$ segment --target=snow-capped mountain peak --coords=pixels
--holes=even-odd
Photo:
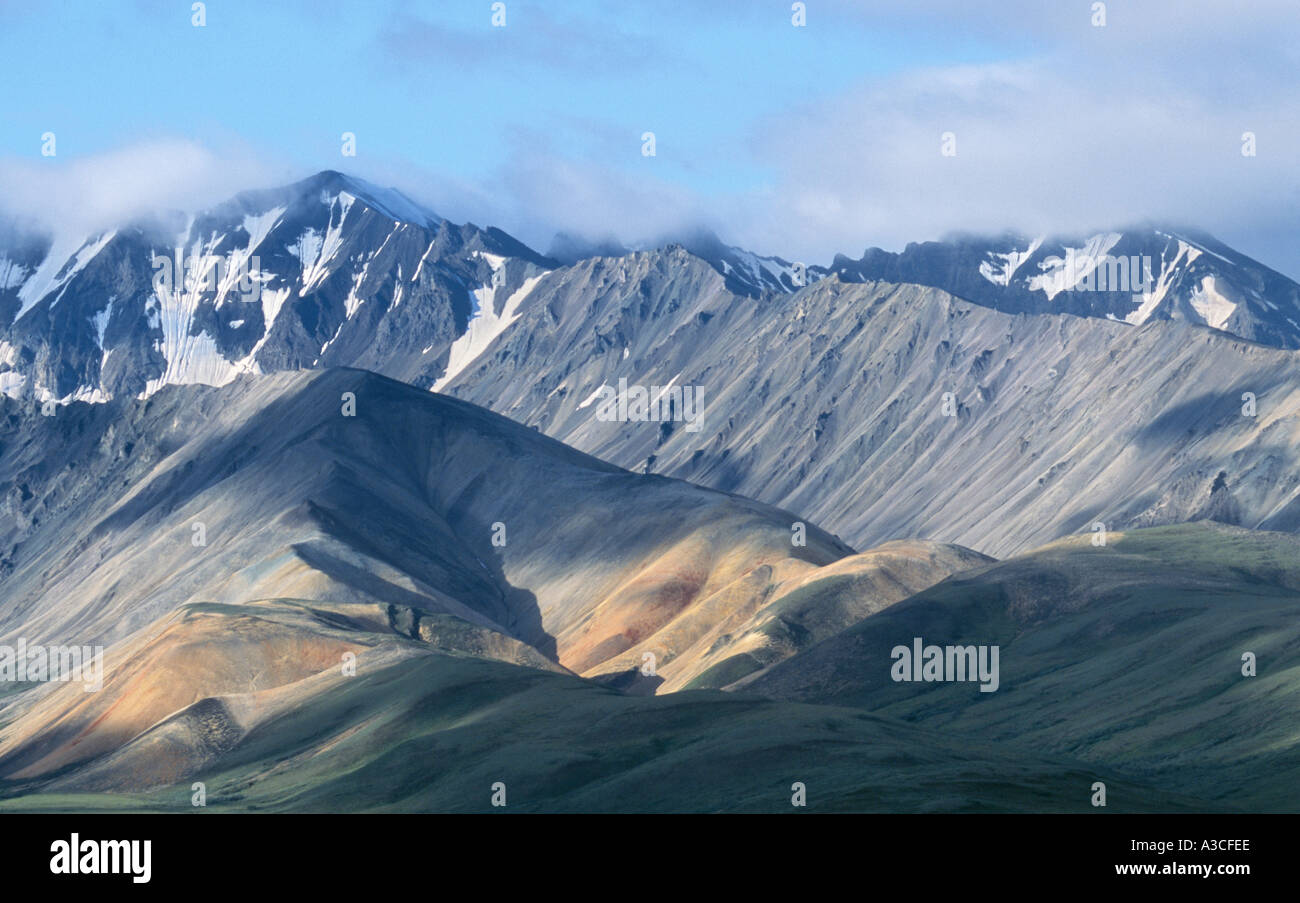
[[[858,262],[838,256],[830,269],[846,281],[882,280],[934,286],[973,302],[1013,313],[1064,313],[1105,318],[1140,325],[1152,319],[1178,319],[1226,331],[1263,344],[1286,348],[1300,348],[1300,285],[1198,231],[1153,225],[1077,236],[1040,236],[1032,238],[1011,234],[992,238],[963,236],[937,242],[911,244],[898,254],[870,248]]]
[[[1074,236],[966,236],[909,245],[899,254],[870,248],[857,262],[839,255],[828,268],[745,251],[704,230],[691,231],[656,249],[635,254],[609,240],[597,248],[572,239],[557,242],[564,260],[545,258],[499,229],[454,224],[400,193],[333,170],[288,185],[242,193],[217,207],[189,215],[164,214],[92,235],[35,235],[0,223],[0,391],[12,397],[104,400],[120,394],[147,395],[173,383],[225,384],[245,373],[323,366],[360,366],[432,389],[462,381],[534,304],[555,304],[556,281],[589,279],[591,257],[614,258],[598,271],[626,275],[622,259],[661,257],[653,272],[682,266],[683,253],[708,265],[685,281],[692,291],[704,291],[710,267],[730,295],[756,298],[796,293],[833,274],[841,282],[881,281],[937,287],[967,301],[1006,312],[1098,317],[1139,326],[1158,319],[1183,320],[1280,348],[1300,348],[1300,285],[1195,230],[1150,226]]]
[[[287,186],[245,192],[218,206],[192,215],[162,214],[93,236],[35,235],[6,227],[0,239],[0,333],[13,360],[0,365],[5,394],[68,399],[151,393],[166,385],[196,382],[221,385],[245,373],[335,364],[363,366],[433,381],[444,374],[451,346],[484,303],[476,294],[485,284],[493,288],[488,305],[502,304],[523,283],[553,264],[501,230],[454,225],[401,193],[329,170]]]

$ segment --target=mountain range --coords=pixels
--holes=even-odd
[[[16,684],[0,696],[0,809],[188,809],[192,781],[206,782],[217,808],[275,810],[480,810],[499,779],[524,811],[788,811],[795,781],[826,811],[1089,811],[1092,783],[1104,780],[1118,810],[1295,810],[1296,606],[1300,511],[1300,285],[1196,231],[1155,225],[1081,237],[959,236],[820,266],[753,254],[698,231],[640,250],[563,235],[542,255],[498,229],[453,224],[398,192],[332,171],[278,189],[251,191],[198,215],[157,214],[96,235],[49,234],[12,222],[0,228],[0,641],[103,645],[104,688],[89,694],[77,683]],[[891,681],[891,650],[918,638],[1001,647],[999,687]],[[641,408],[608,400],[631,387],[650,403]],[[1259,658],[1259,676],[1242,673],[1245,652]]]
[[[200,214],[159,213],[92,235],[44,230],[12,220],[0,226],[0,386],[9,396],[95,400],[122,394],[147,395],[167,384],[223,384],[237,375],[318,366],[362,366],[418,385],[447,384],[536,302],[533,290],[574,279],[606,258],[669,261],[683,249],[722,277],[725,305],[786,306],[765,296],[794,294],[830,276],[843,283],[912,284],[933,287],[972,303],[1010,314],[1061,314],[1117,320],[1138,326],[1153,320],[1178,320],[1214,328],[1273,348],[1300,348],[1300,285],[1201,233],[1150,226],[1079,238],[963,237],[911,245],[899,254],[870,248],[859,261],[838,254],[829,268],[756,254],[725,244],[709,231],[690,232],[649,251],[630,252],[612,239],[594,244],[559,235],[548,258],[498,229],[453,224],[398,192],[329,170],[290,186],[247,192]],[[1137,261],[1129,275],[1146,281],[1139,292],[1091,282],[1115,262]],[[162,263],[181,264],[163,292],[156,285]]]
[[[188,218],[162,243],[157,222],[101,235],[0,248],[1,385],[12,398],[87,400],[149,395],[168,384],[225,384],[240,374],[341,366],[362,368],[481,404],[622,467],[681,478],[800,511],[860,548],[901,536],[957,543],[996,555],[1023,550],[1099,522],[1118,528],[1178,522],[1214,512],[1234,523],[1288,531],[1300,523],[1299,487],[1283,449],[1294,443],[1297,383],[1288,350],[1297,346],[1300,286],[1203,236],[1154,230],[1098,235],[1080,242],[961,239],[807,269],[805,286],[794,285],[794,264],[729,248],[705,233],[653,250],[559,264],[495,229],[453,225],[397,193],[330,171],[285,188],[247,193],[211,212]],[[602,421],[591,416],[594,393],[621,380],[648,387],[699,386],[705,395],[701,429]],[[1154,260],[1148,299],[1134,309],[1132,293],[1074,290],[1058,261],[1082,251]],[[158,260],[205,260],[209,278],[159,293],[153,285]],[[255,289],[249,302],[232,275],[217,280],[217,259]]]

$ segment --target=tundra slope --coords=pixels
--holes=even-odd
[[[298,710],[318,693],[331,691],[348,652],[376,668],[435,651],[593,677],[639,694],[735,679],[709,670],[736,650],[764,667],[983,558],[967,549],[907,542],[860,555],[809,524],[804,545],[791,544],[793,515],[742,498],[656,476],[630,474],[475,406],[358,370],[325,370],[240,378],[226,387],[169,387],[147,399],[70,405],[47,417],[11,400],[0,407],[0,486],[6,491],[0,599],[0,643],[104,645],[109,665],[102,692],[86,694],[77,683],[27,688],[6,698],[0,777],[41,781],[65,769],[104,769],[112,786],[152,786],[189,773],[226,751],[263,721]],[[822,581],[843,591],[810,598],[806,586]]]
[[[353,679],[323,674],[318,690],[284,704],[273,698],[256,707],[246,698],[213,699],[199,718],[184,712],[109,757],[52,778],[0,782],[0,811],[193,811],[191,780],[205,781],[208,811],[309,812],[790,812],[794,777],[806,787],[807,812],[1091,812],[1084,789],[1101,777],[1114,795],[1111,811],[1205,812],[1204,802],[1152,789],[1105,768],[946,735],[848,709],[774,702],[711,691],[648,698],[629,696],[571,677],[493,661],[422,651],[385,659],[363,651]],[[491,806],[496,782],[505,784],[507,809]],[[192,758],[176,754],[189,746],[205,753]],[[196,734],[214,741],[200,748]],[[212,629],[235,629],[228,620]]]
[[[1235,805],[1251,811],[1300,811],[1300,742],[1295,729],[1300,710],[1300,537],[1247,530],[1206,521],[1110,534],[1104,547],[1073,536],[1011,559],[974,569],[921,592],[737,684],[735,688],[783,700],[854,706],[933,730],[1107,765],[1165,791],[1197,796],[1211,805]],[[1000,687],[984,694],[973,683],[894,681],[894,647],[910,647],[918,636],[928,645],[999,645]]]

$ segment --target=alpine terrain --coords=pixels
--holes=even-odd
[[[696,230],[638,249],[561,234],[544,255],[496,228],[454,224],[395,190],[330,170],[284,187],[247,191],[206,212],[152,214],[91,236],[4,222],[0,241],[0,809],[189,811],[195,781],[217,811],[484,811],[497,781],[520,811],[789,811],[795,783],[819,811],[1091,811],[1098,781],[1115,811],[1298,811],[1300,665],[1300,285],[1196,230],[1154,224],[1085,236],[957,236],[819,265],[749,252]]]

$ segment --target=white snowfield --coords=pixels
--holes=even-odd
[[[528,278],[507,298],[499,315],[494,311],[494,301],[497,289],[490,285],[481,286],[471,293],[474,303],[466,332],[454,341],[450,349],[447,368],[442,377],[431,386],[431,391],[438,392],[469,366],[503,333],[518,320],[521,305],[548,271]],[[504,268],[505,258],[485,252],[473,252],[488,261],[494,275]]]

